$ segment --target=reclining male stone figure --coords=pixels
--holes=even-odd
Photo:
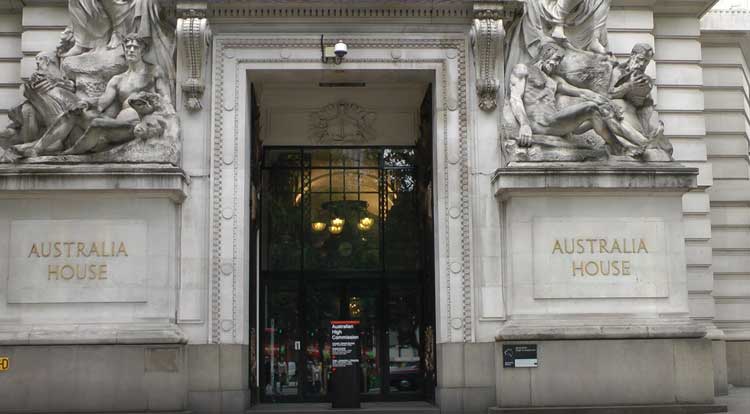
[[[72,146],[62,153],[66,155],[82,154],[92,151],[100,152],[135,139],[133,128],[140,120],[138,112],[130,106],[128,98],[137,92],[151,92],[160,95],[165,105],[169,105],[169,87],[166,79],[160,68],[144,62],[142,57],[146,46],[145,41],[133,33],[125,37],[123,45],[128,66],[127,71],[112,78],[107,85],[105,92],[94,102],[81,102],[75,107],[59,116],[50,126],[42,137],[32,145],[28,144],[15,146],[17,150],[25,156],[30,157],[41,155],[59,154],[61,142],[66,139],[74,128],[78,127],[84,130],[83,134],[77,138]]]

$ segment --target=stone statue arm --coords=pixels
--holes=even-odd
[[[109,81],[103,94],[99,97],[97,105],[97,110],[101,113],[114,103],[117,97],[117,85],[119,81],[119,75],[116,75]]]
[[[524,146],[530,146],[532,135],[533,134],[524,105],[523,98],[525,92],[528,73],[527,65],[520,64],[515,66],[510,78],[510,97],[509,104],[512,112],[520,127],[518,139],[519,145]]]
[[[162,102],[167,104],[171,104],[171,89],[164,72],[157,68],[157,72],[155,74],[155,92],[162,97]]]
[[[593,91],[581,88],[576,87],[570,84],[559,76],[554,78],[558,83],[558,87],[557,92],[561,94],[576,97],[582,98],[587,100],[592,101],[600,105],[608,104],[607,98]]]
[[[610,99],[624,99],[628,93],[637,88],[652,88],[651,79],[643,73],[638,72],[631,74],[629,79],[621,84],[613,86],[609,94]]]

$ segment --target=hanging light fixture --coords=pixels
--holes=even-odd
[[[318,221],[316,222],[311,223],[312,230],[315,232],[319,232],[318,233],[323,231],[326,229],[327,225],[325,222]]]
[[[336,217],[331,220],[331,226],[343,227],[345,223],[345,221],[344,219],[339,217]]]
[[[331,224],[333,225],[328,226],[328,231],[333,235],[337,235],[342,233],[343,229],[343,225],[339,226],[335,225]]]
[[[359,222],[357,226],[359,230],[364,231],[369,231],[372,227],[374,223],[373,219],[369,217],[363,217]]]

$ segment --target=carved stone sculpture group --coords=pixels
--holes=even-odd
[[[55,52],[41,52],[36,59],[36,70],[24,85],[24,102],[10,111],[11,122],[0,134],[0,162],[146,162],[178,164],[180,153],[178,120],[174,110],[174,30],[165,26],[159,15],[159,3],[155,0],[69,0],[72,25],[62,33],[59,46]]]
[[[655,81],[646,72],[655,52],[648,44],[636,44],[627,61],[619,61],[609,52],[606,25],[611,0],[508,0],[476,3],[472,34],[479,108],[494,112],[502,95],[500,140],[507,162],[672,161],[672,148],[657,115],[652,95]],[[169,163],[178,165],[180,152],[178,120],[173,105],[175,101],[175,28],[167,26],[161,16],[158,0],[68,0],[71,24],[61,35],[58,49],[37,55],[36,70],[23,85],[24,102],[9,111],[10,124],[0,131],[0,162],[34,163],[75,162]],[[182,87],[187,110],[201,110],[203,60],[210,37],[205,16],[197,14],[178,20],[178,37],[185,51],[186,75]],[[371,126],[374,116],[350,105],[332,104],[319,114],[311,125],[311,135],[319,142],[366,142],[373,133]],[[505,74],[499,76],[504,63]]]
[[[656,114],[651,96],[655,81],[645,73],[655,53],[649,44],[636,44],[626,62],[619,62],[607,49],[606,21],[609,10],[609,0],[528,0],[526,4],[524,14],[509,31],[506,54],[506,95],[501,135],[503,150],[509,162],[546,162],[618,160],[627,161],[671,161],[672,147],[663,135],[664,129]]]

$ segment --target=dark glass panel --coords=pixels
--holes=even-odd
[[[420,327],[420,309],[418,285],[397,283],[389,286],[386,305],[387,319],[386,329],[388,345],[389,393],[406,393],[419,391],[422,386],[422,369],[420,355],[421,348]]]
[[[300,370],[298,365],[301,345],[297,343],[300,337],[298,330],[298,291],[296,283],[277,283],[266,285],[263,293],[265,297],[266,311],[262,326],[263,350],[262,348],[261,384],[266,384],[262,392],[269,398],[296,396],[298,392]]]
[[[407,169],[386,170],[386,190],[384,207],[385,223],[384,235],[385,261],[385,267],[389,270],[412,270],[418,268],[418,242],[419,228],[417,218],[417,195],[415,189],[414,171]]]
[[[263,230],[264,241],[267,245],[263,253],[264,260],[263,268],[267,270],[301,270],[301,234],[302,211],[301,170],[295,169],[274,168],[266,171],[263,177],[263,183],[265,195],[263,199]]]

